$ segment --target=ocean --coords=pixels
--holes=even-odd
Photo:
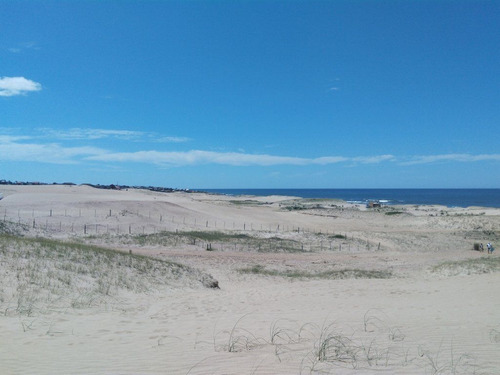
[[[492,207],[496,207],[500,208],[500,189],[199,189],[208,192],[231,195],[249,195],[260,196],[275,195],[294,196],[304,198],[320,198],[341,199],[348,202],[364,204],[371,200],[378,200],[388,205],[401,204],[426,205],[436,204],[451,207],[467,207],[471,206]]]

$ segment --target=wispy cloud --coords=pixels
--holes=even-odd
[[[379,163],[383,161],[391,160],[395,157],[388,155],[350,158],[352,157],[332,156],[313,158],[306,158],[286,156],[280,156],[264,154],[255,154],[228,152],[219,152],[196,150],[191,150],[183,152],[140,151],[129,153],[109,153],[92,156],[87,157],[88,160],[111,162],[132,162],[162,164],[167,164],[177,166],[208,164],[217,164],[235,166],[259,166],[292,165],[302,166],[309,165],[324,165],[345,162],[374,163]]]
[[[65,130],[61,130],[48,128],[39,128],[38,131],[44,135],[44,136],[61,140],[92,140],[108,138],[114,138],[126,140],[133,140],[141,138],[145,133],[140,131],[120,130],[95,129],[89,128],[73,128]]]
[[[259,165],[264,166],[282,164],[290,164],[299,165],[306,164],[306,159],[265,155],[258,155],[235,153],[226,153],[197,150],[182,152],[141,151],[129,153],[110,153],[101,155],[91,156],[86,159],[90,160],[112,162],[132,162],[175,165],[179,166],[207,164],[220,164],[238,166]]]
[[[0,135],[0,144],[6,144],[19,141],[22,140],[27,140],[33,138],[29,136],[18,136],[4,135]]]
[[[7,48],[8,51],[12,53],[20,53],[26,50],[38,50],[41,48],[34,42],[23,42],[25,43],[20,43],[14,47]]]
[[[82,158],[89,156],[107,153],[108,151],[103,149],[91,146],[68,147],[54,142],[39,143],[39,137],[30,135],[21,135],[5,134],[10,133],[13,129],[1,128],[0,129],[4,134],[0,134],[0,161],[12,161],[37,162],[55,164],[72,164],[81,163]]]
[[[91,155],[98,155],[106,152],[107,151],[97,148],[88,146],[78,147],[65,147],[55,143],[43,144],[30,143],[8,142],[0,142],[0,161],[24,161],[57,164],[72,164],[79,163],[82,157],[85,157]]]
[[[163,136],[153,132],[147,132],[121,129],[113,130],[105,129],[83,128],[59,129],[43,128],[36,129],[41,137],[62,140],[92,140],[105,139],[109,138],[127,141],[142,141],[158,143],[182,143],[190,141],[192,139],[186,137],[168,136]]]
[[[23,77],[2,77],[0,80],[0,96],[4,96],[6,97],[10,96],[23,95],[29,92],[40,91],[42,88],[41,84],[25,78]]]
[[[500,154],[480,154],[476,155],[468,154],[439,154],[437,155],[423,155],[410,157],[409,160],[403,161],[399,164],[406,165],[427,164],[431,163],[444,162],[467,162],[490,161],[500,161]]]
[[[168,136],[164,137],[161,137],[156,139],[157,142],[164,143],[182,143],[190,141],[192,139],[185,137],[179,137]]]
[[[487,161],[500,162],[500,154],[475,154],[461,153],[430,155],[398,156],[387,154],[380,155],[348,156],[337,155],[308,158],[297,156],[290,156],[248,153],[242,150],[235,152],[211,151],[201,150],[173,151],[144,150],[133,152],[114,152],[108,149],[85,145],[76,147],[65,145],[67,141],[78,140],[80,144],[103,138],[109,138],[135,141],[140,139],[152,143],[161,142],[186,142],[188,138],[176,137],[157,137],[153,139],[152,133],[126,130],[89,129],[75,128],[63,131],[44,128],[38,130],[38,134],[24,135],[15,135],[13,129],[0,128],[0,157],[0,161],[19,161],[53,163],[60,164],[102,162],[113,164],[122,163],[140,163],[164,166],[191,166],[212,164],[232,166],[259,166],[263,167],[284,165],[301,166],[346,164],[352,166],[363,164],[369,164],[373,165],[387,163],[404,166],[435,163],[465,163]]]
[[[375,156],[366,156],[356,157],[352,158],[352,161],[361,163],[365,164],[369,164],[378,163],[386,161],[395,161],[396,157],[392,155],[377,155]]]

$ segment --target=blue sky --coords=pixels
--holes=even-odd
[[[0,179],[35,181],[168,186],[182,188],[372,188],[500,187],[500,1],[36,1],[0,1]]]

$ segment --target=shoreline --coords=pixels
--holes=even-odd
[[[295,196],[299,198],[310,199],[336,199],[345,201],[347,203],[362,204],[366,204],[370,201],[379,201],[389,205],[441,205],[449,208],[458,207],[462,208],[475,207],[500,208],[500,189],[490,188],[476,188],[472,189],[464,188],[388,188],[381,189],[377,188],[330,189],[319,188],[317,189],[309,189],[206,189],[210,193],[226,194],[231,196],[246,195],[259,196],[274,195]],[[460,197],[453,198],[454,203],[444,203],[450,199],[444,196],[440,197],[425,196],[436,192],[443,194],[450,192],[459,192],[464,194],[472,192],[489,193],[492,197],[493,201],[486,204],[480,205],[474,203],[468,204],[462,202],[477,201],[477,196],[472,198],[466,196],[462,197],[460,202]],[[411,197],[412,193],[416,193],[418,198]],[[426,193],[422,198],[422,193]],[[352,196],[347,199],[346,196]]]
[[[371,201],[376,201],[388,206],[403,205],[437,205],[449,208],[466,208],[471,207],[500,208],[500,188],[352,188],[348,189],[342,188],[280,188],[276,189],[268,188],[246,189],[186,189],[152,186],[134,186],[114,184],[106,185],[86,183],[78,184],[70,182],[60,183],[26,182],[14,182],[0,179],[0,187],[5,186],[86,186],[106,190],[123,190],[134,189],[168,193],[179,192],[212,194],[216,195],[261,197],[270,196],[278,196],[307,199],[323,199],[340,200],[350,204],[367,204]],[[492,201],[477,205],[478,194],[472,197],[466,195],[471,192],[489,194]],[[450,192],[462,192],[462,197],[453,197],[452,202],[445,202],[451,198],[445,196]],[[346,194],[351,196],[354,192],[359,196],[355,198],[346,198]],[[419,196],[423,192],[428,193],[418,198],[412,197],[413,194]],[[437,192],[441,193],[441,197],[431,197]],[[401,192],[406,192],[407,196],[401,196]]]

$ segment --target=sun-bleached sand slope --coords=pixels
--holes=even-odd
[[[117,286],[90,304],[77,304],[72,285],[61,300],[36,301],[30,313],[18,309],[19,302],[13,298],[0,299],[0,373],[13,374],[295,374],[322,373],[349,374],[496,374],[500,372],[500,272],[487,272],[485,264],[474,268],[469,261],[498,260],[498,254],[489,255],[472,250],[474,243],[499,242],[500,210],[485,208],[454,208],[423,206],[390,207],[375,211],[337,201],[298,200],[292,197],[228,197],[196,193],[156,193],[136,190],[122,191],[100,190],[84,186],[0,186],[3,229],[22,235],[93,244],[121,251],[124,257],[142,255],[190,267],[194,271],[176,279],[143,276],[148,280],[143,290]],[[336,279],[310,276],[348,269],[392,273],[389,279]],[[16,274],[26,275],[23,263],[16,270],[5,254],[1,263],[4,296],[15,296]],[[212,275],[218,282],[220,289],[204,287],[199,275]],[[228,237],[205,237],[199,233],[225,232]],[[462,260],[463,264],[436,265]]]

